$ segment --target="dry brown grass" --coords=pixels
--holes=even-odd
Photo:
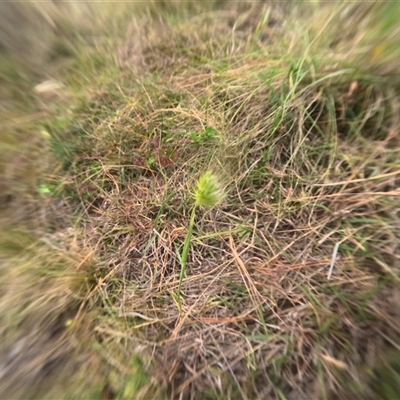
[[[24,279],[19,292],[13,288],[18,282],[8,270],[9,280],[1,287],[19,297],[3,295],[1,308],[23,318],[23,312],[8,303],[23,305],[20,296],[34,299],[31,314],[41,311],[39,343],[48,331],[46,325],[57,326],[60,314],[69,321],[45,351],[28,359],[62,360],[56,343],[61,340],[70,360],[82,348],[94,367],[91,385],[78,374],[79,389],[98,398],[255,399],[388,399],[398,389],[399,313],[399,138],[398,97],[400,84],[391,55],[367,46],[370,31],[379,34],[390,49],[396,38],[391,8],[353,5],[303,12],[303,8],[257,5],[239,10],[234,8],[186,16],[174,11],[156,20],[152,14],[134,18],[123,40],[101,42],[96,49],[82,48],[64,81],[74,104],[64,113],[51,115],[43,126],[51,137],[49,144],[61,165],[46,177],[51,197],[34,209],[47,211],[40,231],[51,249],[51,265],[63,264],[61,277],[49,274],[40,292],[40,281],[28,275],[20,260],[16,264]],[[227,197],[215,210],[198,211],[179,305],[176,296],[182,264],[179,256],[186,236],[193,202],[191,193],[200,174],[209,168],[218,171],[226,187]],[[342,28],[342,36],[332,45],[331,36]],[[373,12],[386,17],[385,24],[373,18]],[[56,233],[46,235],[50,223]],[[48,260],[38,271],[49,270]],[[23,368],[10,374],[17,379]]]

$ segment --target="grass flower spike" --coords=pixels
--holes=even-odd
[[[195,206],[201,206],[211,208],[215,206],[221,202],[224,197],[224,193],[217,176],[210,171],[207,171],[199,178],[195,192]]]

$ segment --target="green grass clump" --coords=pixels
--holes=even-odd
[[[120,5],[107,17],[108,5],[82,20],[75,34],[54,32],[60,57],[42,62],[53,64],[46,77],[60,89],[52,100],[32,89],[43,79],[7,53],[6,71],[3,90],[8,99],[0,111],[6,124],[1,149],[1,221],[8,233],[0,238],[2,248],[0,298],[2,346],[0,350],[0,395],[22,397],[36,388],[31,398],[244,399],[362,399],[391,398],[398,388],[399,284],[398,250],[400,245],[398,203],[400,166],[398,43],[399,7],[393,3],[369,4],[338,2],[306,6],[297,2],[269,5],[261,2],[241,5],[222,2],[177,4],[157,0],[146,5]],[[48,15],[56,25],[64,26],[58,13]]]

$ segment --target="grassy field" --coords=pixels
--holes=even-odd
[[[26,399],[208,399],[213,400],[398,399],[400,395],[400,65],[400,6],[395,2],[370,3],[330,2],[237,3],[225,1],[179,3],[161,0],[144,3],[2,3],[0,14],[0,397]]]

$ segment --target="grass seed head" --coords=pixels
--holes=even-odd
[[[224,191],[216,175],[210,171],[206,171],[206,172],[202,174],[198,181],[194,196],[196,206],[201,206],[210,208],[215,206],[219,204],[223,200],[224,196]]]

